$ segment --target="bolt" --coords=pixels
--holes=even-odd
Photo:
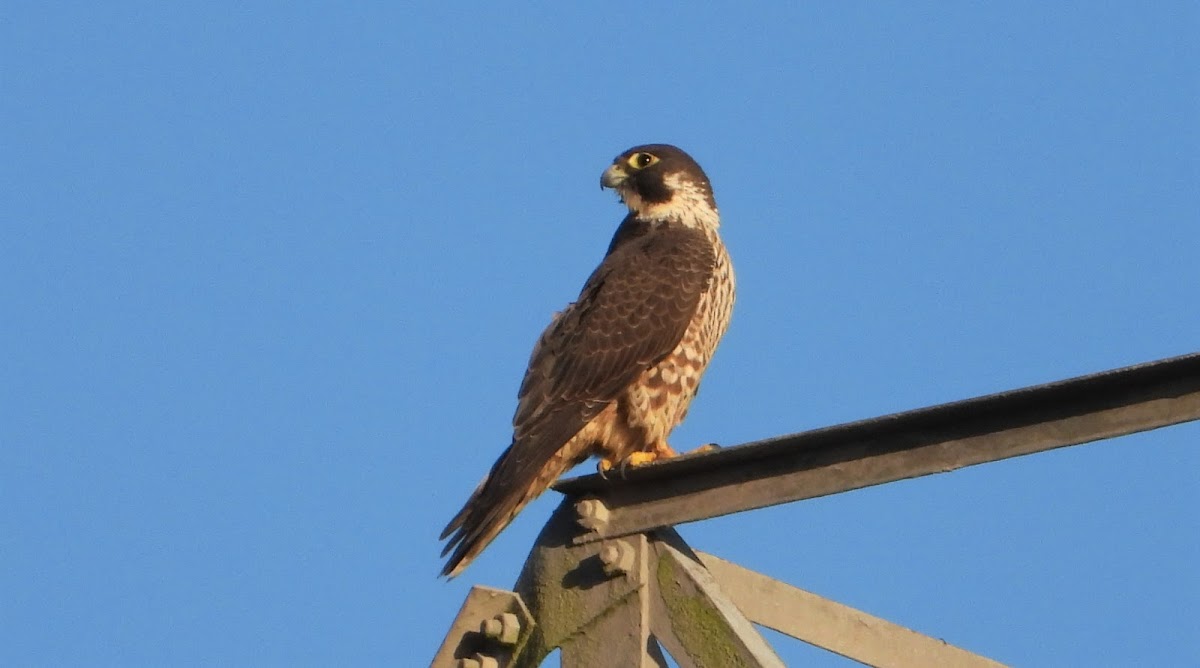
[[[617,540],[605,543],[601,548],[598,556],[604,567],[604,572],[609,576],[625,574],[632,570],[636,556],[633,546],[626,541]]]
[[[481,622],[480,632],[484,635],[495,640],[504,645],[514,645],[520,637],[520,621],[514,613],[503,613],[493,618]]]
[[[480,632],[484,635],[490,638],[498,638],[502,632],[502,621],[497,617],[491,619],[485,620],[481,623]]]
[[[590,531],[599,532],[605,528],[609,521],[609,510],[603,502],[594,498],[580,500],[575,507],[578,516],[577,523],[582,527]]]

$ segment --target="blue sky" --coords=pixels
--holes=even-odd
[[[0,313],[0,665],[426,665],[472,583],[510,587],[557,494],[536,501],[458,581],[438,581],[437,534],[508,441],[515,392],[532,343],[553,312],[575,297],[624,211],[597,179],[613,156],[635,143],[672,142],[694,154],[713,180],[740,283],[735,319],[675,444],[738,443],[1200,350],[1200,267],[1200,11],[1194,3],[625,3],[522,6],[280,3],[11,3],[0,25]],[[680,527],[693,546],[1016,666],[1200,665],[1199,424],[1191,425]],[[772,635],[785,662],[834,667],[846,662]]]

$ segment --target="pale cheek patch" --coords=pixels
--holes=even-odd
[[[643,210],[644,203],[640,196],[634,191],[631,189],[622,189],[619,193],[622,201],[631,212],[638,212]]]
[[[719,227],[719,212],[712,205],[706,191],[691,181],[683,179],[680,174],[672,174],[665,178],[665,183],[675,195],[667,202],[654,205],[641,209],[630,205],[630,210],[636,212],[643,218],[662,220],[675,220],[690,225],[714,228]]]

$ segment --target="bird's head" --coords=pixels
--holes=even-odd
[[[640,219],[681,219],[702,216],[715,218],[717,209],[708,177],[692,157],[677,147],[665,144],[649,144],[634,147],[617,156],[601,177],[601,188],[613,188],[632,213]]]

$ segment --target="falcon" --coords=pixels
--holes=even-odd
[[[665,143],[636,146],[619,155],[603,173],[600,187],[614,189],[629,212],[617,229],[603,259],[585,283],[577,300],[555,316],[535,345],[519,392],[512,441],[440,537],[448,540],[441,556],[450,555],[441,574],[454,578],[504,529],[521,509],[569,469],[595,454],[602,472],[615,466],[640,465],[676,455],[666,437],[685,417],[701,378],[730,321],[736,287],[730,259],[718,232],[720,218],[708,177],[686,152]]]

